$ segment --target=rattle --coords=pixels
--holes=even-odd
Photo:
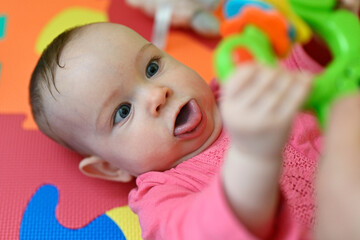
[[[228,0],[223,7],[225,19],[220,28],[223,39],[215,49],[215,66],[220,82],[224,82],[238,64],[251,60],[274,66],[277,64],[277,60],[286,57],[295,43],[304,44],[309,40],[314,32],[323,39],[331,51],[333,58],[321,74],[316,75],[313,81],[313,88],[304,107],[315,112],[321,126],[325,126],[330,105],[335,99],[342,95],[358,91],[360,84],[360,25],[357,16],[343,9],[335,9],[337,0]]]

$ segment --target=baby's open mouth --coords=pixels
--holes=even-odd
[[[189,133],[196,129],[196,128],[199,124],[200,123],[202,118],[202,114],[200,108],[197,103],[194,99],[191,99],[190,101],[183,106],[180,110],[178,114],[175,122],[174,135],[177,136],[187,133]]]

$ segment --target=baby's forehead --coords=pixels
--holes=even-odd
[[[79,98],[83,98],[95,94],[95,92],[106,88],[106,83],[115,78],[117,79],[116,83],[121,82],[122,76],[128,74],[128,69],[132,69],[135,62],[138,51],[148,42],[132,30],[121,25],[108,23],[100,23],[87,26],[78,33],[64,49],[60,59],[60,63],[55,72],[55,84],[59,92],[57,92],[54,85],[52,90],[55,94],[55,98],[58,98],[58,103],[63,101],[70,105],[72,100],[74,102]]]
[[[59,66],[56,67],[55,74],[55,85],[51,87],[50,93],[46,94],[49,99],[49,105],[55,105],[64,102],[71,105],[71,101],[76,101],[76,97],[85,96],[92,93],[88,91],[93,90],[93,86],[98,85],[96,89],[100,89],[105,82],[100,80],[110,78],[111,70],[117,66],[122,64],[126,59],[120,59],[126,57],[126,53],[129,53],[129,57],[133,57],[135,52],[126,46],[122,46],[122,42],[127,40],[121,39],[125,35],[132,38],[137,38],[140,44],[143,40],[127,28],[120,25],[110,24],[96,24],[87,26],[78,33],[63,50],[60,59]]]
[[[100,48],[103,43],[105,47],[106,46],[113,43],[117,41],[126,42],[140,40],[144,40],[140,35],[131,29],[125,26],[119,24],[109,23],[98,23],[94,24],[87,25],[81,28],[78,33],[76,37],[73,39],[73,43],[77,44],[77,46],[81,46],[87,43],[91,44],[92,43],[97,43]]]
[[[96,58],[107,57],[111,58],[111,56],[119,58],[127,58],[135,53],[134,50],[138,49],[146,43],[149,42],[134,31],[122,25],[110,23],[98,23],[86,26],[79,31],[76,35],[67,45],[63,50],[61,60],[67,60],[67,61],[75,59],[79,57],[82,58],[81,61],[92,57]]]

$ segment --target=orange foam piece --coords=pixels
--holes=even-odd
[[[0,44],[0,62],[2,63],[0,85],[0,114],[26,114],[27,117],[24,123],[23,127],[27,129],[37,129],[36,124],[32,118],[29,103],[28,87],[31,74],[39,56],[35,51],[35,45],[39,34],[49,21],[56,15],[63,10],[76,6],[82,6],[101,11],[106,12],[111,0],[102,1],[94,0],[75,0],[71,1],[55,0],[38,0],[35,5],[32,1],[21,1],[20,5],[18,1],[6,1],[6,4],[2,5],[2,10],[9,18],[7,25],[7,30],[6,35],[2,40]]]
[[[214,12],[212,12],[215,17],[217,17],[217,18],[220,22],[221,23],[226,20],[223,13],[223,4],[219,4],[217,8],[212,11]]]
[[[168,53],[176,59],[186,65],[195,70],[205,81],[209,83],[212,78],[214,78],[215,74],[213,70],[213,50],[193,38],[187,34],[183,32],[174,30],[170,32],[166,49],[167,54]]]
[[[275,53],[280,57],[285,57],[290,49],[291,45],[291,41],[288,35],[288,24],[284,17],[278,12],[273,10],[267,11],[253,6],[249,6],[244,9],[241,14],[235,17],[223,22],[220,29],[222,36],[226,37],[231,34],[237,33],[241,33],[244,28],[248,25],[255,25],[266,33],[274,48]]]
[[[254,59],[252,55],[246,48],[240,47],[233,52],[233,57],[234,61],[236,64],[236,65],[246,62],[254,61],[252,60]]]

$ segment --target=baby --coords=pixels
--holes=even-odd
[[[88,176],[117,181],[126,182],[137,176],[137,188],[130,193],[129,205],[138,215],[145,239],[251,239],[272,237],[276,239],[299,239],[303,232],[295,223],[287,207],[286,199],[280,194],[279,181],[282,163],[282,151],[287,139],[294,116],[303,102],[310,87],[310,75],[285,71],[280,67],[273,69],[254,64],[238,67],[223,89],[219,108],[209,85],[195,72],[153,45],[129,28],[114,23],[96,23],[70,29],[58,36],[43,53],[32,75],[30,86],[30,96],[33,115],[41,131],[60,144],[85,156],[79,165],[81,172]]]

